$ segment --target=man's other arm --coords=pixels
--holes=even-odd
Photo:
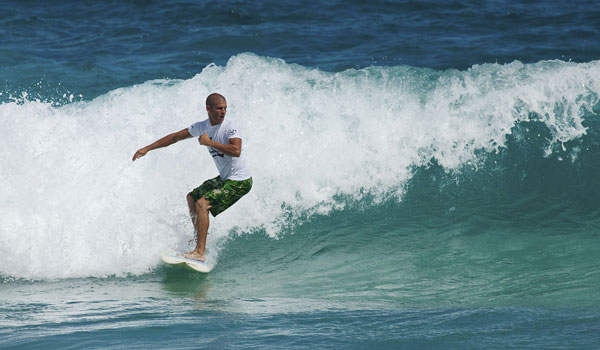
[[[213,140],[205,133],[199,137],[200,144],[213,148],[222,153],[232,157],[238,157],[241,155],[242,145],[242,139],[237,137],[228,139],[229,143],[225,144],[220,143]]]

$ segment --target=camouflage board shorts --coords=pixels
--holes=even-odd
[[[205,181],[205,182],[188,194],[196,201],[203,197],[209,201],[212,208],[209,210],[214,217],[228,208],[249,192],[252,186],[252,178],[240,181],[232,180],[221,180],[220,176]]]

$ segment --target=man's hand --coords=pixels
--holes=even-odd
[[[198,138],[200,144],[206,146],[210,146],[212,139],[205,133]]]
[[[148,151],[145,147],[140,149],[133,155],[132,161],[134,161],[139,158],[143,157]]]

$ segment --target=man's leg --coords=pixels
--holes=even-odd
[[[194,228],[194,232],[196,235],[198,231],[197,222],[197,212],[196,208],[195,201],[191,195],[192,194],[188,194],[186,197],[189,209],[190,217]]]
[[[195,223],[194,227],[195,227],[197,237],[196,241],[196,245],[195,249],[191,252],[183,255],[187,257],[202,261],[205,261],[206,257],[205,252],[207,233],[209,226],[209,210],[211,207],[210,202],[203,197],[195,202],[195,221],[193,216],[192,219]],[[190,204],[190,212],[192,212],[192,208]],[[188,205],[190,203],[188,198]]]

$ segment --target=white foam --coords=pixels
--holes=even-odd
[[[203,103],[207,94],[216,90],[228,97],[228,118],[234,118],[244,133],[244,149],[255,180],[253,191],[230,209],[212,221],[208,244],[217,260],[218,243],[233,232],[248,232],[260,227],[275,237],[295,212],[324,212],[344,205],[335,200],[337,194],[348,195],[360,200],[365,193],[381,196],[392,194],[400,197],[413,167],[427,164],[433,159],[449,170],[476,161],[475,150],[493,152],[502,147],[516,122],[529,120],[533,112],[553,133],[547,149],[584,135],[583,114],[599,102],[600,62],[579,64],[560,62],[475,66],[467,71],[438,72],[408,67],[375,67],[332,74],[279,61],[245,54],[233,57],[225,67],[209,66],[190,80],[159,80],[116,90],[93,100],[62,105],[25,100],[0,104],[1,135],[0,152],[0,274],[25,278],[55,278],[133,274],[144,273],[158,264],[159,252],[166,247],[185,249],[193,233],[187,213],[185,193],[217,173],[209,153],[193,139],[151,153],[132,164],[131,157],[137,149],[206,117]]]

